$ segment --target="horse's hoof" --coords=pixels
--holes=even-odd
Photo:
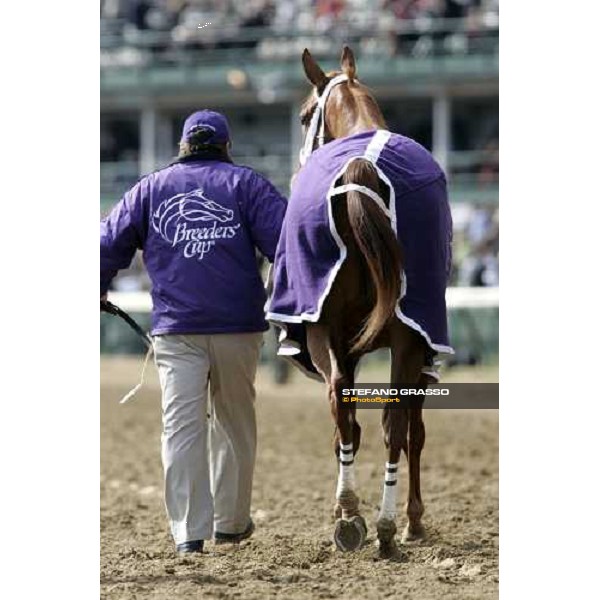
[[[403,531],[402,538],[402,543],[411,543],[418,542],[422,541],[426,539],[426,531],[422,525],[411,527],[408,523]]]
[[[335,526],[334,539],[336,546],[340,551],[345,552],[353,551],[359,548],[363,545],[366,538],[367,531],[366,524],[362,516],[358,515],[347,520],[338,519]]]
[[[377,557],[381,559],[399,558],[401,555],[394,538],[390,540],[386,541],[378,540],[378,546]]]
[[[386,518],[382,518],[378,520],[376,525],[377,529],[377,536],[380,543],[387,543],[393,541],[395,535],[397,530],[396,525],[394,520]]]

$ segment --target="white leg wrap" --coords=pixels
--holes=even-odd
[[[344,491],[354,491],[355,487],[354,464],[353,443],[347,444],[340,444],[340,451],[339,458],[340,466],[336,493],[336,497],[338,500]]]
[[[380,512],[379,515],[379,519],[388,519],[395,520],[396,516],[397,486],[398,463],[390,463],[386,462],[385,476],[383,490],[383,494]]]

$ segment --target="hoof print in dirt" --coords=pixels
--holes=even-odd
[[[386,560],[394,562],[408,562],[408,557],[398,547],[396,542],[393,538],[390,542],[383,542],[378,539],[377,545],[377,549],[374,556],[374,560]]]

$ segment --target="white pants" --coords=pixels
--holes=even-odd
[[[163,432],[162,437],[162,456],[165,478],[165,502],[172,532],[176,545],[190,540],[211,539],[214,530],[224,533],[242,533],[249,523],[252,485],[256,448],[255,390],[254,383],[263,333],[204,335],[164,335],[155,337],[155,355],[162,391]],[[210,384],[210,407],[208,400],[208,385]]]

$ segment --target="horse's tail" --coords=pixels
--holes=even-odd
[[[353,342],[351,352],[357,352],[362,350],[372,343],[393,315],[401,292],[401,256],[398,242],[388,217],[373,199],[358,191],[346,192],[348,219],[355,241],[366,262],[372,280],[375,287],[376,297],[375,305]],[[351,162],[343,177],[343,184],[358,184],[366,187],[380,195],[379,181],[376,170],[370,162],[364,159],[358,159]]]

